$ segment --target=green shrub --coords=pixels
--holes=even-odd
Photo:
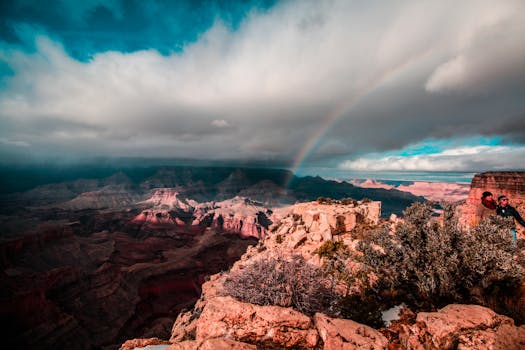
[[[314,251],[314,254],[318,254],[321,257],[328,259],[332,259],[339,258],[345,260],[349,255],[349,251],[348,247],[344,242],[340,241],[334,241],[330,240],[323,243],[319,248]]]
[[[356,206],[358,205],[358,201],[350,197],[337,200],[338,199],[334,199],[322,197],[318,197],[316,201],[320,204],[328,204],[326,205],[334,204],[351,205]]]

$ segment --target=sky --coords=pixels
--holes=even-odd
[[[272,0],[215,1],[119,0],[57,0],[53,1],[5,0],[0,3],[0,162],[78,161],[99,157],[163,158],[279,166],[299,171],[312,168],[338,171],[484,171],[525,169],[525,0],[430,1]]]

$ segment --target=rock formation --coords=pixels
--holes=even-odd
[[[167,210],[181,210],[187,212],[192,212],[199,203],[193,200],[183,197],[180,193],[176,191],[172,188],[159,188],[152,190],[152,196],[145,201],[138,203],[150,206],[155,208]]]
[[[380,202],[361,202],[346,204],[325,204],[313,202],[298,204],[275,214],[275,221],[266,237],[255,247],[250,247],[228,272],[212,276],[202,287],[202,294],[192,310],[180,314],[174,324],[167,349],[189,350],[214,348],[219,349],[252,349],[256,348],[273,349],[399,349],[404,350],[421,349],[490,349],[497,350],[525,348],[525,326],[516,326],[513,320],[484,307],[472,305],[450,305],[436,312],[421,312],[404,320],[393,321],[390,327],[378,330],[351,320],[332,317],[319,313],[309,316],[288,307],[278,306],[263,306],[246,303],[225,295],[225,283],[232,275],[242,271],[255,262],[270,257],[285,257],[301,256],[311,265],[322,266],[323,258],[313,252],[325,241],[343,241],[351,248],[358,242],[353,232],[361,225],[373,225],[379,223],[380,211]]]
[[[525,349],[525,326],[515,327],[513,319],[498,314],[487,308],[476,305],[461,305],[451,304],[436,312],[423,312],[418,314],[414,326],[404,326],[400,334],[401,344],[407,349],[423,349],[430,350],[453,349],[464,350],[471,349],[484,350],[501,349],[514,350]]]
[[[261,204],[247,198],[240,197],[237,197],[219,202],[208,202],[197,205],[193,213],[194,218],[193,225],[210,225],[220,231],[237,232],[246,237],[252,237],[259,238],[264,237],[267,232],[269,226],[273,221],[269,218],[272,214],[272,210],[264,207]]]
[[[149,206],[134,218],[133,222],[156,226],[161,225],[167,225],[211,227],[220,232],[237,233],[244,237],[250,237],[261,238],[266,234],[268,227],[272,222],[270,218],[272,210],[248,198],[236,197],[219,202],[208,202],[200,203],[183,197],[172,189],[155,189],[152,197],[137,204]]]

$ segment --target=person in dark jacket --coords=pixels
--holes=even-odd
[[[521,225],[525,228],[525,222],[518,212],[515,208],[508,204],[509,201],[507,197],[503,195],[498,197],[498,205],[496,209],[496,214],[505,218],[512,217]],[[512,230],[513,237],[513,241],[516,241],[517,237],[516,236],[516,230],[514,227]]]

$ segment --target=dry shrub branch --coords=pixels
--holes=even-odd
[[[323,283],[325,279],[321,269],[307,263],[302,256],[295,255],[289,258],[278,256],[274,258],[263,258],[255,261],[241,270],[230,274],[223,285],[224,294],[232,296],[241,301],[259,305],[276,305],[284,307],[291,307],[305,314],[310,315],[320,312],[330,315],[334,315],[334,305],[337,301],[337,297],[330,287]]]

